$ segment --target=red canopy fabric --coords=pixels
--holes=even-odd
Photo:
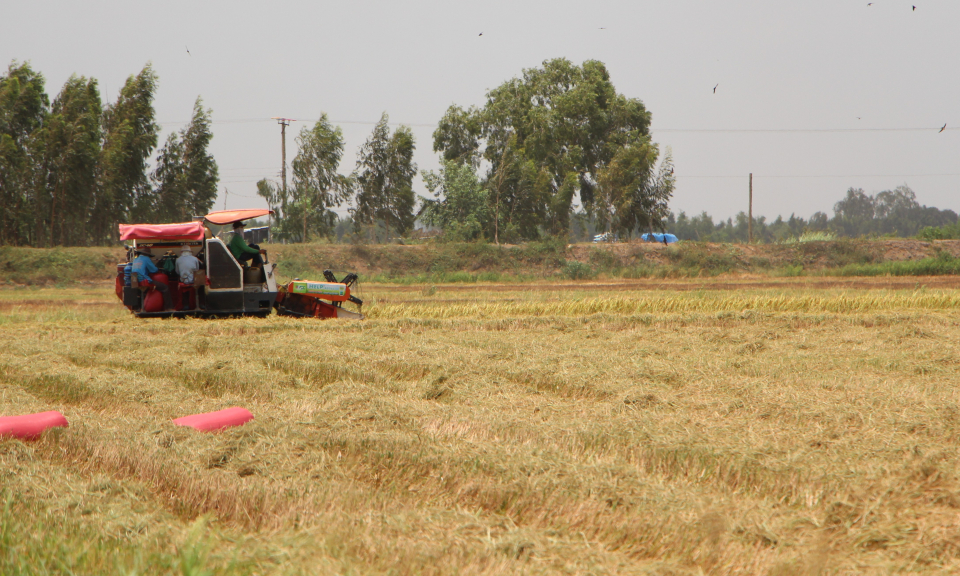
[[[225,225],[240,221],[261,217],[273,213],[273,211],[264,209],[242,209],[238,210],[228,210],[212,212],[205,216],[205,220],[217,225]]]
[[[186,223],[160,224],[119,224],[120,241],[152,239],[175,240],[204,240],[204,228],[202,222],[188,222]]]

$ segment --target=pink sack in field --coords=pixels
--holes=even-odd
[[[181,426],[188,426],[200,431],[216,431],[224,428],[242,425],[255,417],[245,408],[235,407],[213,412],[182,417],[173,420],[174,424]]]
[[[37,439],[47,428],[62,427],[67,427],[68,423],[65,417],[58,411],[48,411],[40,413],[25,415],[0,417],[0,437],[11,437],[28,440]]]

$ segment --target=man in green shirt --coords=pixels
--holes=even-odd
[[[233,236],[228,245],[229,250],[240,263],[250,260],[253,267],[263,268],[263,260],[261,256],[266,254],[266,250],[261,250],[258,245],[248,245],[243,238],[244,226],[243,222],[235,222],[233,225]]]

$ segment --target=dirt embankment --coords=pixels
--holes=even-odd
[[[377,276],[396,278],[429,275],[456,281],[458,274],[480,275],[485,274],[549,278],[577,272],[577,265],[591,274],[620,275],[618,271],[632,270],[641,275],[695,275],[698,270],[706,275],[747,274],[779,269],[812,272],[841,268],[845,266],[921,260],[940,257],[960,258],[960,240],[926,241],[911,239],[887,239],[883,240],[845,240],[784,245],[715,244],[687,242],[669,246],[652,243],[581,244],[538,243],[498,246],[487,244],[361,245],[321,244],[267,246],[271,261],[278,262],[282,276],[320,277],[323,269],[357,272],[369,278]],[[0,247],[0,282],[10,284],[41,284],[109,281],[114,277],[116,263],[124,259],[123,248],[116,247],[39,249],[15,247]]]

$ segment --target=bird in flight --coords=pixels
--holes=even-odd
[[[912,11],[915,11],[916,10],[916,6],[914,4],[912,7]]]
[[[192,57],[192,54],[190,53],[189,48],[185,46],[186,50],[188,54],[188,55]]]
[[[947,125],[946,122],[941,128],[938,133],[942,133],[945,129]]]
[[[482,31],[478,36],[482,36],[483,35]]]
[[[715,94],[717,90],[717,88],[719,85],[720,84],[716,84],[713,88],[713,93]]]

